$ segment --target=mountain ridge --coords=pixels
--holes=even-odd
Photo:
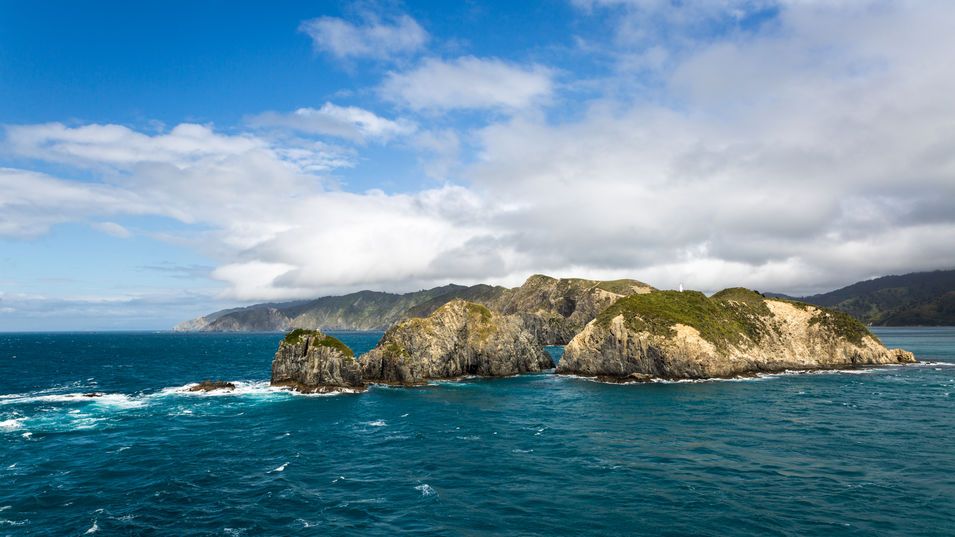
[[[767,296],[789,298],[815,305],[832,308],[849,314],[867,324],[879,326],[955,326],[955,270],[936,270],[886,276],[857,282],[830,292],[801,297],[796,297],[775,293],[767,293]]]

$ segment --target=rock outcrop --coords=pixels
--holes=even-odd
[[[235,389],[236,385],[230,382],[218,380],[204,380],[189,387],[186,391],[193,392],[208,392],[222,390],[227,391],[231,391]]]
[[[573,278],[554,278],[543,275],[532,275],[519,287],[512,289],[486,304],[490,309],[508,315],[523,315],[526,324],[531,327],[541,345],[562,345],[567,343],[590,321],[602,311],[624,296],[651,292],[655,288],[636,280],[625,280],[602,281]]]
[[[519,287],[509,289],[500,286],[476,285],[468,287],[451,285],[404,294],[363,291],[342,296],[320,298],[315,300],[262,304],[220,311],[176,325],[176,330],[225,331],[284,331],[293,328],[342,330],[383,330],[402,320],[417,317],[426,317],[448,302],[459,299],[481,304],[493,311],[507,315],[520,314],[531,324],[540,345],[565,344],[601,311],[621,297],[653,290],[649,285],[635,280],[598,281],[573,278],[558,279],[535,274]]]
[[[472,375],[491,377],[541,371],[554,367],[553,361],[540,345],[521,316],[496,313],[482,305],[461,300],[453,300],[439,308],[426,318],[413,318],[400,322],[387,331],[377,346],[361,358],[364,378],[367,382],[406,385],[418,385],[433,379],[448,379]]]
[[[847,314],[787,300],[770,299],[750,290],[732,288],[709,297],[697,292],[659,291],[622,298],[601,313],[569,342],[557,369],[558,373],[597,377],[606,380],[694,379],[729,377],[767,372],[841,368],[859,366],[916,362],[908,351],[887,349],[865,326]]]
[[[303,393],[326,393],[364,390],[365,386],[360,365],[351,349],[337,339],[316,330],[297,329],[289,333],[280,344],[273,360],[271,386],[287,387]]]

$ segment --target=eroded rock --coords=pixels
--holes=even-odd
[[[898,349],[888,349],[862,324],[846,314],[796,302],[766,298],[752,291],[735,288],[723,291],[709,298],[698,292],[659,291],[620,299],[590,322],[566,347],[556,372],[596,377],[606,380],[694,379],[728,377],[789,370],[827,369],[916,362],[912,353]]]

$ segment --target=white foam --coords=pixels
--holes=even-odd
[[[135,398],[125,394],[117,393],[103,393],[95,392],[96,396],[91,396],[89,392],[82,392],[38,395],[39,392],[24,394],[16,394],[4,396],[0,401],[0,405],[39,403],[92,403],[106,406],[122,408],[138,408],[146,403],[139,398]]]
[[[7,431],[13,431],[17,430],[22,429],[23,425],[22,425],[26,418],[21,417],[19,418],[11,418],[0,422],[0,430]]]
[[[924,362],[917,364],[883,364],[878,366],[838,369],[786,370],[770,373],[758,373],[751,375],[722,378],[717,377],[696,379],[669,379],[653,378],[646,381],[639,380],[627,381],[605,381],[595,377],[570,374],[555,375],[559,377],[566,377],[603,384],[636,385],[652,383],[659,384],[685,384],[720,382],[756,382],[794,375],[825,375],[840,374],[863,375],[887,371],[891,368],[902,367],[912,367],[926,364]]]
[[[285,462],[285,463],[274,469],[269,472],[270,473],[284,472],[289,463],[290,462]]]
[[[365,424],[372,427],[383,427],[387,426],[387,422],[379,419],[380,420],[376,420],[369,422]]]
[[[427,484],[422,484],[415,487],[415,489],[421,492],[421,496],[425,497],[432,496],[437,494],[435,490],[431,486]]]

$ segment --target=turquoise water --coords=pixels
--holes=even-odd
[[[751,380],[639,385],[609,385],[546,374],[500,379],[441,383],[418,389],[375,388],[362,395],[297,396],[267,388],[269,366],[279,334],[0,334],[0,535],[389,535],[393,533],[452,535],[955,535],[955,329],[879,329],[886,344],[905,347],[932,364],[839,373],[784,375]],[[181,394],[182,385],[206,378],[243,381],[235,395]],[[337,335],[358,351],[372,347],[381,334],[347,333]],[[77,396],[90,390],[109,394],[96,400]]]

